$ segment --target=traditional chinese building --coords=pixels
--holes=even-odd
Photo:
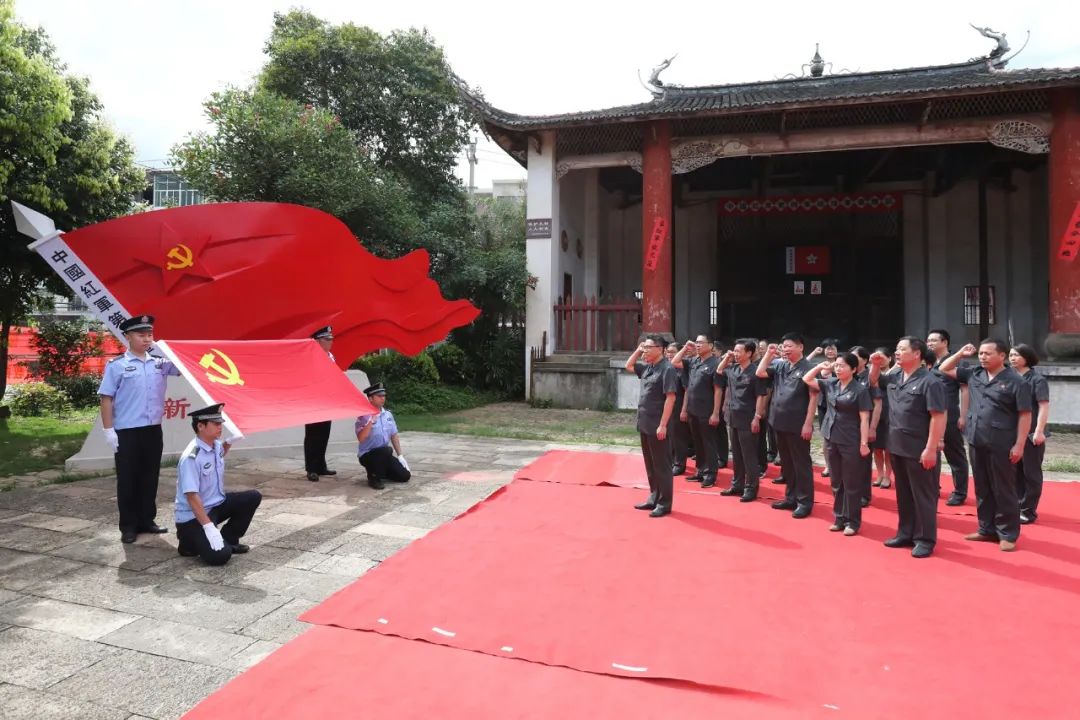
[[[536,285],[527,291],[527,345],[534,349],[532,388],[535,395],[578,406],[629,401],[607,369],[610,359],[632,349],[640,332],[658,332],[682,341],[702,331],[729,342],[738,337],[775,338],[789,330],[801,330],[812,343],[831,335],[845,344],[891,345],[903,334],[923,335],[934,326],[951,330],[954,348],[989,335],[1031,344],[1057,358],[1080,357],[1080,264],[1061,252],[1067,225],[1080,198],[1080,68],[1007,70],[999,47],[988,57],[952,65],[832,75],[816,53],[805,77],[706,87],[665,85],[654,70],[649,103],[551,116],[524,116],[502,111],[472,96],[490,137],[527,168],[527,263]]]

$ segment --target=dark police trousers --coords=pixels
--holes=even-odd
[[[1041,445],[1034,445],[1029,436],[1025,442],[1023,458],[1017,465],[1016,475],[1017,479],[1017,491],[1020,502],[1020,511],[1033,519],[1037,517],[1037,510],[1043,487],[1043,472],[1042,468],[1045,451],[1045,442]]]
[[[760,431],[757,436],[758,450],[758,463],[763,473],[768,465],[768,450],[770,442],[770,436],[772,432],[767,419],[760,419]]]
[[[701,466],[701,457],[698,450],[696,441],[692,441],[692,428],[689,422],[684,423],[674,416],[670,423],[672,458],[673,467],[684,469],[692,446],[696,455],[699,471]]]
[[[693,415],[689,415],[689,425],[695,450],[695,459],[698,475],[707,480],[715,481],[718,467],[716,439],[715,429],[709,425],[708,418],[703,419]],[[677,434],[673,439],[676,444],[676,453],[679,440]],[[672,425],[680,424],[673,421]]]
[[[796,503],[798,507],[812,508],[814,500],[813,467],[810,452],[810,442],[802,439],[800,432],[785,432],[777,430],[775,434],[785,481],[785,500]]]
[[[749,429],[743,430],[732,428],[730,434],[734,470],[732,482],[732,488],[757,492],[762,467],[759,463],[759,441],[762,433],[755,434]]]
[[[979,528],[979,533],[1015,542],[1020,534],[1019,514],[1020,510],[1016,479],[1016,469],[1010,461],[1008,448],[1000,448],[971,446],[971,451]]]
[[[836,525],[849,526],[856,530],[861,528],[861,500],[866,493],[865,487],[870,484],[871,455],[861,456],[858,447],[847,445],[840,445],[829,442],[826,448],[826,455],[830,472],[831,486],[834,500],[833,511]]]
[[[706,426],[715,434],[716,440],[717,466],[719,468],[726,467],[729,459],[730,450],[729,445],[728,429],[722,413],[720,414],[718,427]]]
[[[947,418],[944,436],[944,455],[952,473],[954,490],[958,496],[966,497],[968,493],[969,477],[969,464],[963,436],[957,425],[958,413],[954,416],[950,408]],[[939,463],[937,470],[937,475],[939,480],[941,464]]]
[[[359,457],[359,461],[371,477],[389,480],[393,482],[408,482],[411,478],[411,472],[405,468],[393,454],[392,447],[388,445],[367,452]],[[669,465],[669,474],[671,469]]]
[[[126,429],[116,430],[120,446],[114,457],[117,476],[117,502],[119,513],[119,528],[121,532],[141,530],[153,524],[156,516],[156,500],[163,447],[162,425],[158,424]]]
[[[673,478],[671,464],[670,435],[661,440],[654,434],[640,433],[641,447],[650,490],[648,502],[670,510],[672,506],[673,492]]]
[[[261,493],[255,489],[237,492],[226,493],[224,502],[206,511],[209,518],[219,527],[225,546],[220,550],[213,550],[198,519],[176,524],[180,552],[195,552],[207,565],[223,565],[230,559],[233,552],[231,546],[236,545],[247,531],[250,523],[261,502]]]
[[[325,455],[331,431],[331,421],[305,424],[304,447],[305,471],[311,473],[320,473],[327,470]]]
[[[940,471],[940,458],[938,458],[936,467],[929,470],[925,469],[918,458],[903,457],[890,453],[894,476],[898,521],[897,538],[933,547],[936,543],[937,527],[937,505],[939,497],[939,486],[937,478]]]

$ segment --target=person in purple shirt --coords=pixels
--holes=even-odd
[[[391,411],[384,409],[386,398],[386,389],[382,383],[376,383],[364,390],[372,405],[380,411],[376,415],[358,417],[355,424],[359,462],[367,472],[369,486],[375,489],[384,489],[384,480],[395,482],[408,482],[411,478],[411,473],[406,460],[402,453],[397,426]]]

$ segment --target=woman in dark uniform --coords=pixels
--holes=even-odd
[[[829,529],[834,532],[841,531],[848,536],[856,535],[861,525],[863,485],[868,483],[870,462],[869,423],[872,405],[869,388],[854,377],[859,363],[853,353],[844,353],[833,363],[822,363],[811,369],[802,378],[811,389],[821,392],[826,398],[827,410],[821,433],[827,441],[834,505],[834,523]],[[817,377],[827,369],[832,369],[832,377],[822,378]]]
[[[858,364],[855,374],[855,380],[861,383],[869,389],[870,385],[869,380],[869,370],[867,366],[870,356],[869,351],[864,347],[860,345],[855,345],[848,351],[856,356]],[[861,503],[863,508],[869,506],[871,502],[872,488],[873,463],[870,460],[865,467],[866,475]],[[872,392],[871,399],[873,401]]]
[[[1037,509],[1043,486],[1043,474],[1042,467],[1045,450],[1046,429],[1049,413],[1049,385],[1044,375],[1034,369],[1040,360],[1032,347],[1025,344],[1017,344],[1010,350],[1009,361],[1015,371],[1019,373],[1031,388],[1032,404],[1032,412],[1035,419],[1032,428],[1032,432],[1028,435],[1021,460],[1017,464],[1017,489],[1020,500],[1020,524],[1031,524],[1037,519]]]
[[[877,479],[873,481],[873,486],[885,489],[891,487],[891,479],[892,473],[891,462],[887,449],[888,423],[888,394],[878,388],[871,388],[871,394],[874,405],[871,418],[871,447],[877,471]],[[892,362],[892,351],[885,347],[878,347],[875,352],[887,357],[887,364],[880,374],[885,375],[897,371]]]

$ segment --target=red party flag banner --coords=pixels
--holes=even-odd
[[[374,414],[378,412],[315,340],[305,339],[254,341],[205,340],[158,341],[154,345],[179,368],[206,405],[225,403],[226,428],[235,436],[323,421]]]
[[[804,275],[825,274],[830,273],[830,251],[828,246],[787,246],[786,251],[786,274]]]
[[[1063,235],[1060,247],[1058,253],[1058,259],[1067,262],[1071,262],[1075,260],[1080,250],[1080,202],[1078,202]]]
[[[645,268],[650,271],[654,271],[657,265],[662,247],[667,236],[667,222],[661,217],[657,217],[654,222],[653,228],[646,253]]]

